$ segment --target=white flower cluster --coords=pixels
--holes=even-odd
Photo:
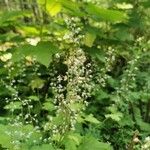
[[[6,62],[12,58],[12,54],[11,53],[7,53],[5,54],[4,54],[0,56],[0,60],[3,62]]]
[[[124,3],[117,3],[116,6],[117,8],[125,10],[130,9],[134,8],[133,7],[133,5],[132,4],[123,2]]]
[[[138,60],[139,60],[139,58],[141,57],[137,56],[136,57],[128,62],[128,68],[125,70],[124,75],[120,82],[121,82],[121,86],[120,90],[118,90],[119,93],[122,92],[126,93],[127,92],[135,87],[135,82],[136,72],[138,69],[136,65]]]
[[[82,28],[81,22],[80,18],[76,17],[69,18],[67,17],[66,16],[65,21],[67,26],[69,30],[69,32],[68,32],[64,35],[63,40],[64,40],[68,43],[73,43],[75,45],[80,45],[84,36],[84,35],[81,34]]]
[[[8,49],[13,48],[11,47],[18,45],[16,43],[6,42],[4,44],[0,44],[0,52],[6,52]]]
[[[145,138],[144,143],[141,148],[141,150],[149,150],[150,148],[150,136],[149,136]]]
[[[123,74],[123,76],[120,82],[121,85],[120,88],[116,88],[118,94],[121,94],[127,101],[128,99],[128,95],[125,93],[129,92],[128,93],[133,89],[136,87],[135,79],[136,75],[137,72],[139,68],[138,69],[138,64],[139,60],[141,57],[143,53],[143,52],[147,51],[147,42],[146,42],[144,37],[139,37],[136,41],[134,45],[133,49],[136,49],[137,51],[137,52],[134,57],[134,58],[131,59],[128,63],[128,65]]]
[[[41,41],[40,37],[37,37],[33,38],[28,38],[26,39],[27,43],[33,46],[35,46]]]
[[[137,70],[138,71],[137,65],[136,65],[138,61],[139,57],[140,56],[136,56],[136,57],[128,62],[128,66],[126,70],[124,71],[123,76],[120,82],[120,87],[116,87],[116,93],[115,93],[117,97],[115,100],[117,105],[119,106],[119,104],[121,108],[123,104],[121,100],[120,101],[120,97],[121,99],[122,97],[125,102],[128,101],[129,101],[129,95],[133,88],[134,89],[136,86],[135,79],[136,75]],[[128,103],[124,103],[125,106]]]
[[[115,49],[111,48],[113,47],[108,47],[108,51],[107,49],[106,54],[107,56],[105,58],[106,63],[105,64],[105,70],[109,72],[110,71],[111,71],[113,65],[116,59],[115,56],[116,58],[116,54]]]
[[[144,37],[141,37],[137,39],[137,41],[132,48],[132,49],[136,50],[136,54],[135,52],[134,55],[131,59],[132,60],[128,61],[127,66],[124,71],[121,78],[119,87],[116,87],[116,91],[114,93],[116,96],[114,101],[115,101],[117,106],[120,107],[123,111],[127,111],[128,113],[127,107],[125,107],[123,106],[128,105],[128,103],[126,102],[130,101],[130,95],[132,94],[133,90],[137,88],[136,86],[137,86],[136,82],[136,78],[139,68],[138,64],[140,60],[143,53],[142,50],[146,45],[144,43]],[[123,102],[124,100],[124,104]],[[146,88],[147,90],[147,87]]]
[[[10,118],[8,118],[9,124],[9,125],[12,129],[11,131],[7,131],[7,136],[8,134],[11,138],[11,142],[14,146],[14,148],[15,150],[20,149],[21,143],[22,145],[21,140],[23,141],[27,141],[29,140],[32,142],[30,138],[31,138],[32,134],[36,132],[39,132],[38,126],[34,127],[33,126],[33,131],[27,132],[24,131],[23,128],[28,126],[32,126],[33,123],[34,125],[38,124],[37,114],[31,114],[32,108],[33,110],[32,99],[29,97],[27,97],[23,99],[20,96],[19,90],[18,83],[21,84],[25,81],[24,80],[23,78],[27,75],[26,72],[26,65],[24,61],[22,63],[18,63],[14,65],[12,63],[10,66],[6,66],[6,67],[8,71],[8,75],[0,80],[0,83],[9,91],[10,95],[11,96],[6,97],[5,100],[7,104],[4,108],[9,110],[11,114]],[[38,67],[36,64],[34,68],[33,67],[33,72],[36,72],[38,68]],[[14,72],[15,68],[17,71],[15,75],[17,76],[14,76]],[[14,77],[19,76],[18,80]]]
[[[149,50],[150,44],[150,40],[146,40],[146,39],[143,35],[142,37],[138,37],[136,40],[135,46],[138,48],[140,47],[140,49],[144,52],[150,51]]]
[[[86,63],[86,58],[85,54],[82,49],[79,48],[74,51],[71,51],[70,54],[69,58],[65,62],[68,67],[67,77],[69,82],[67,83],[69,83],[67,88],[72,89],[74,94],[75,92],[77,96],[79,94],[77,93],[82,93],[81,95],[82,99],[85,99],[90,96],[90,93],[88,91],[91,91],[91,86],[89,84],[92,77],[91,72],[92,74],[92,70],[90,68],[89,70],[87,69],[91,67],[91,64],[89,63],[84,66],[85,61]],[[87,91],[83,91],[86,89]],[[80,97],[79,99],[81,99]]]
[[[98,80],[97,78],[98,84],[99,82],[101,86],[104,87],[106,86],[106,81],[109,77],[107,74],[108,71],[109,73],[112,69],[112,67],[114,63],[116,60],[116,53],[115,49],[111,48],[113,47],[108,47],[108,49],[106,49],[105,63],[104,67],[100,69],[100,74],[98,76]]]
[[[91,73],[93,72],[90,70],[91,64],[89,63],[86,65],[83,64],[86,62],[86,58],[85,54],[82,49],[78,48],[74,50],[72,48],[70,51],[69,56],[64,63],[67,65],[68,69],[65,76],[60,76],[62,75],[57,76],[57,81],[54,82],[56,83],[51,83],[51,85],[55,93],[55,100],[54,102],[57,106],[57,116],[63,116],[63,123],[59,127],[55,125],[53,127],[53,134],[57,134],[58,132],[63,134],[68,130],[74,130],[78,115],[83,111],[88,103],[86,100],[90,95],[92,89],[92,85],[90,84],[92,76]],[[67,81],[67,85],[65,86],[62,85],[62,82],[64,82]]]
[[[56,116],[56,117],[61,118],[62,123],[58,125],[59,124],[54,124],[52,128],[53,128],[53,136],[60,134],[62,135],[68,131],[73,130],[75,130],[75,125],[77,121],[78,116],[79,116],[88,104],[86,100],[90,95],[92,88],[91,80],[92,76],[91,64],[87,62],[87,60],[86,56],[84,52],[80,47],[80,41],[82,37],[78,36],[78,34],[81,30],[79,26],[76,31],[77,24],[75,23],[79,21],[79,19],[77,18],[71,18],[71,20],[67,20],[67,25],[70,30],[70,32],[69,37],[71,34],[71,38],[73,43],[71,48],[69,49],[65,59],[63,63],[67,66],[67,70],[65,75],[61,75],[59,74],[56,78],[51,84],[51,86],[54,92],[54,105],[55,103],[57,109]],[[58,57],[58,54],[56,54],[56,58],[60,58],[60,56]],[[65,86],[64,82],[66,82]]]

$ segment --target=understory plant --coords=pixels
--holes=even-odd
[[[138,0],[133,2],[128,0],[124,2],[117,0],[113,1],[95,0],[35,0],[29,1],[23,0],[19,2],[11,0],[1,2],[8,11],[4,11],[0,4],[2,11],[0,11],[0,115],[0,149],[19,150],[111,150],[150,150],[150,84],[150,70],[149,51],[150,47],[149,32],[149,0],[144,1]]]

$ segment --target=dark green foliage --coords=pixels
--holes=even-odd
[[[102,0],[28,0],[1,0],[0,5],[0,149],[19,150],[114,150],[150,150],[150,42],[149,37],[150,33],[150,2],[147,0],[137,0],[133,1],[127,0],[110,0],[108,1]]]

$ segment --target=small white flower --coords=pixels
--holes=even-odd
[[[38,37],[34,38],[27,38],[26,40],[30,45],[35,46],[39,43],[41,39]]]
[[[60,58],[60,54],[58,53],[56,53],[55,56],[57,59]]]
[[[146,142],[150,142],[150,136],[149,136],[145,138],[145,140]]]
[[[6,53],[8,54],[2,54],[4,55],[0,56],[0,60],[4,62],[5,62],[11,59],[12,58],[12,54],[10,53]]]
[[[120,9],[132,9],[133,7],[133,5],[128,3],[129,4],[125,3],[119,4],[120,3],[116,4],[116,7]]]
[[[132,140],[136,143],[140,142],[140,141],[137,137]]]

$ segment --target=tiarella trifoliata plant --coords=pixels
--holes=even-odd
[[[149,15],[150,13],[148,0],[139,0],[122,2],[122,0],[61,0],[23,0],[19,1],[13,0],[1,0],[0,3],[0,149],[17,150],[112,150],[149,150],[150,122],[150,67],[149,54],[150,45],[149,34],[150,30]]]
[[[63,40],[67,41],[67,43],[71,45],[66,53],[66,55],[62,63],[67,67],[66,71],[61,74],[56,74],[55,73],[54,78],[50,84],[50,88],[52,88],[54,95],[54,104],[56,108],[56,116],[51,118],[51,122],[47,123],[45,126],[46,131],[47,130],[49,126],[51,130],[52,128],[52,136],[59,141],[59,140],[63,140],[63,138],[68,132],[72,130],[74,131],[76,128],[76,123],[78,122],[79,118],[82,118],[82,112],[86,109],[87,104],[89,103],[85,100],[89,97],[92,90],[92,76],[91,63],[87,61],[86,55],[84,51],[82,49],[80,43],[82,40],[83,36],[80,35],[81,30],[82,30],[80,26],[77,25],[81,22],[79,18],[75,18],[71,17],[73,18],[67,18],[66,20],[66,24],[69,30],[69,33],[64,35]],[[56,59],[61,59],[61,54],[57,53],[55,56]]]

